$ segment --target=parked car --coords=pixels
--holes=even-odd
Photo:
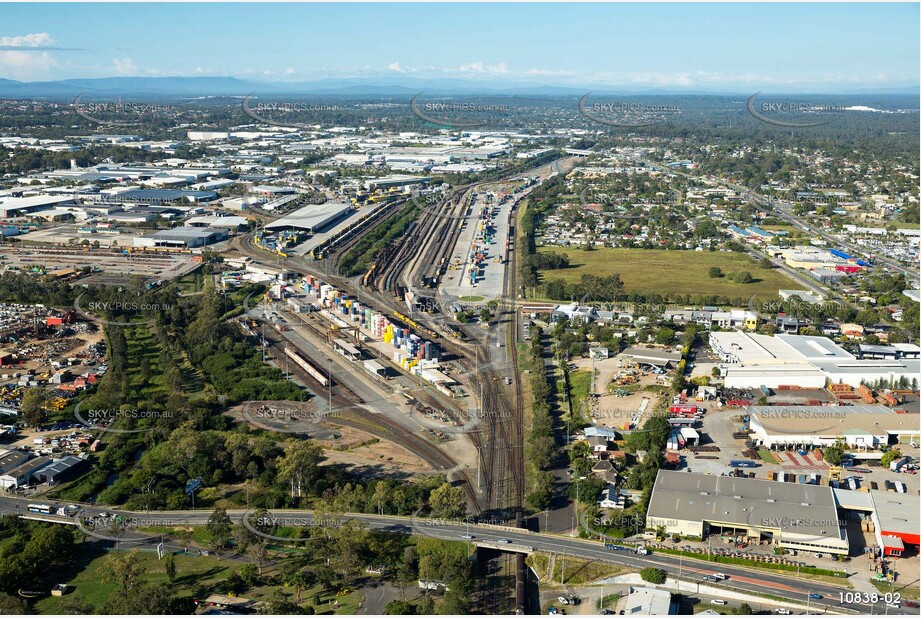
[[[791,613],[789,609],[783,608],[778,608],[776,611],[777,614],[782,615],[790,615]]]
[[[712,601],[711,599],[711,604],[723,606],[727,605],[727,601],[720,599],[713,599]]]

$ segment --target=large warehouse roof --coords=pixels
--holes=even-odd
[[[351,204],[335,203],[325,203],[323,204],[312,204],[299,209],[265,226],[265,229],[272,230],[295,229],[312,232],[322,228],[345,215],[351,208]]]
[[[894,533],[917,536],[921,527],[921,497],[912,494],[870,490],[870,495],[872,499],[875,513],[883,530],[888,533]]]
[[[836,504],[830,487],[763,480],[660,470],[651,495],[647,515],[653,518],[716,522],[744,527],[780,530],[783,537],[808,537],[814,539],[844,540],[838,524]]]

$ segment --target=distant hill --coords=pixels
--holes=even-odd
[[[452,79],[423,79],[407,77],[384,77],[355,79],[329,79],[300,82],[258,82],[229,77],[108,77],[49,81],[24,82],[0,78],[0,97],[17,98],[48,98],[75,97],[83,92],[86,96],[159,97],[241,96],[253,93],[261,95],[382,96],[411,96],[422,91],[429,95],[547,96],[579,96],[591,92],[595,95],[694,96],[749,96],[754,93],[736,88],[720,91],[708,91],[697,89],[640,89],[591,84],[582,87],[560,86],[523,82],[479,81]],[[854,89],[848,92],[828,93],[818,88],[804,91],[828,94],[842,94],[919,95],[919,86],[881,89]]]

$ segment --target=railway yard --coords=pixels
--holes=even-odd
[[[362,352],[362,359],[378,359],[396,379],[382,381],[362,371],[351,373],[348,386],[334,374],[348,367],[329,345],[331,321],[315,314],[302,315],[284,311],[273,318],[287,325],[273,328],[272,318],[254,311],[260,321],[269,321],[264,343],[280,368],[291,344],[315,367],[289,362],[286,369],[322,398],[329,398],[336,413],[330,423],[361,429],[408,450],[436,471],[449,472],[449,479],[465,488],[470,511],[520,516],[525,494],[523,416],[518,368],[514,350],[519,328],[514,305],[502,301],[488,324],[455,322],[449,306],[473,297],[488,301],[511,297],[515,286],[513,227],[516,209],[529,188],[561,169],[558,162],[506,181],[454,187],[434,203],[417,200],[422,212],[400,239],[381,252],[365,274],[349,278],[338,275],[338,260],[361,236],[345,239],[316,262],[295,256],[279,260],[254,245],[250,236],[241,237],[231,244],[245,255],[302,276],[312,276],[386,315],[390,319],[438,345],[441,351],[440,368],[457,384],[452,395],[404,372],[387,360],[394,349],[382,340],[352,341]],[[478,272],[476,288],[457,285],[472,272]]]

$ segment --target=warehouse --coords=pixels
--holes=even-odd
[[[0,217],[5,219],[26,216],[38,212],[51,209],[58,206],[75,204],[73,196],[39,196],[18,198],[12,197],[8,197],[0,198]]]
[[[626,349],[622,354],[633,359],[636,363],[645,364],[666,368],[676,365],[681,359],[681,353],[662,349],[630,347]]]
[[[104,203],[134,203],[153,204],[157,205],[190,202],[194,203],[211,201],[218,198],[218,193],[211,191],[198,191],[163,189],[136,189],[105,196]]]
[[[325,203],[323,204],[314,204],[303,207],[271,223],[265,225],[264,229],[273,231],[294,230],[312,233],[322,230],[331,224],[347,215],[353,207],[349,204],[337,203]]]
[[[85,469],[89,467],[89,462],[85,459],[72,456],[66,456],[37,471],[34,475],[37,482],[45,482],[51,485],[73,479],[82,474]]]
[[[921,361],[915,358],[904,358],[884,360],[859,359],[831,340],[824,337],[781,334],[770,336],[746,333],[738,331],[710,333],[710,344],[721,363],[726,388],[755,389],[762,387],[797,386],[805,388],[823,388],[827,382],[847,384],[857,388],[862,382],[875,383],[881,381],[898,384],[899,380],[916,378],[921,370]]]
[[[52,461],[48,456],[40,456],[24,463],[8,471],[0,476],[0,488],[5,489],[16,488],[32,484],[34,474]]]
[[[848,540],[840,519],[832,488],[824,486],[776,482],[765,480],[659,470],[650,498],[646,522],[647,528],[665,527],[667,533],[703,538],[712,535],[727,534],[733,537],[746,537],[754,541],[766,541],[783,548],[847,555]]]
[[[163,247],[192,248],[201,247],[223,241],[229,237],[226,229],[208,228],[178,227],[159,231],[149,236],[134,238],[134,246],[147,247]]]
[[[910,439],[919,435],[919,414],[899,414],[887,406],[858,404],[846,406],[750,406],[748,411],[752,433],[750,437],[757,446],[786,448],[812,446],[829,446],[842,439],[850,448],[869,449],[896,444],[903,438]]]
[[[0,475],[19,466],[26,462],[28,459],[28,454],[22,451],[16,450],[11,450],[3,453],[0,457]]]

